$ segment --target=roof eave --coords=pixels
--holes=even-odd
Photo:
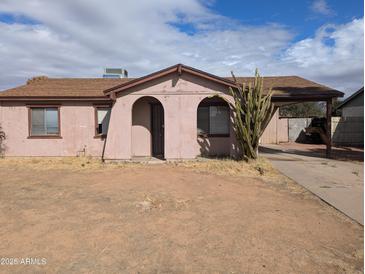
[[[272,101],[277,101],[277,102],[281,101],[285,102],[296,101],[300,100],[301,101],[324,101],[332,99],[338,97],[343,97],[344,94],[342,92],[339,92],[335,93],[328,93],[316,94],[302,95],[284,94],[286,95],[277,94],[272,95]]]
[[[0,96],[0,101],[111,101],[110,97],[104,96],[97,96],[93,97],[93,96],[84,97],[80,96],[81,97],[69,96],[65,96],[61,97],[57,96]]]

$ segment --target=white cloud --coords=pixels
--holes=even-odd
[[[336,14],[334,12],[329,6],[326,1],[327,0],[315,0],[312,2],[311,9],[312,11],[319,14],[328,16]]]
[[[363,85],[364,61],[364,31],[363,27],[364,23],[363,19],[355,19],[347,24],[339,25],[325,25],[319,29],[313,38],[307,38],[296,43],[287,49],[283,57],[284,64],[288,65],[291,68],[295,68],[296,73],[317,81],[324,83],[345,91],[353,91]]]
[[[62,1],[30,0],[24,1],[2,0],[0,4],[0,11],[28,17],[40,23],[35,25],[13,24],[0,23],[0,63],[5,65],[0,66],[0,89],[14,86],[35,75],[44,74],[55,77],[100,77],[105,66],[119,66],[127,68],[131,77],[140,76],[179,62],[224,76],[232,69],[238,75],[252,75],[255,68],[259,67],[262,73],[268,75],[298,74],[340,89],[355,89],[362,85],[363,63],[363,19],[354,20],[344,25],[325,26],[319,29],[314,37],[293,43],[294,34],[286,26],[272,24],[257,26],[243,25],[212,12],[198,0],[174,1],[165,0],[125,1],[111,0],[106,4],[96,0]],[[190,35],[179,30],[175,25],[186,24],[194,30]]]

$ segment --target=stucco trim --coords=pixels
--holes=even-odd
[[[28,136],[27,139],[63,139],[62,136],[58,135],[30,135],[32,136]]]

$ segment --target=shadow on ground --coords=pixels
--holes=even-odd
[[[284,153],[311,157],[322,158],[326,158],[326,149],[325,145],[320,144],[316,145],[312,144],[305,144],[289,143],[287,144],[282,144],[278,147],[267,145],[269,146],[260,146],[259,152],[266,153],[275,154]],[[355,147],[332,147],[332,154],[331,158],[337,160],[342,160],[359,161],[364,162],[364,152],[363,148]]]

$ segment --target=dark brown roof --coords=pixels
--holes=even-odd
[[[22,98],[26,99],[35,98],[67,98],[84,99],[82,98],[106,99],[108,94],[125,90],[129,88],[146,82],[170,73],[180,73],[185,72],[200,76],[219,83],[225,85],[233,87],[236,85],[232,77],[220,77],[180,64],[179,64],[139,78],[123,78],[119,79],[103,78],[55,78],[39,77],[29,81],[28,84],[0,92],[0,99],[17,99]],[[278,100],[309,99],[324,99],[334,97],[342,97],[343,93],[331,88],[316,83],[297,76],[276,76],[274,77],[264,77],[264,90],[266,91],[270,88],[274,89],[274,94],[273,98]],[[246,83],[253,82],[254,77],[236,77],[238,83]]]
[[[312,99],[317,100],[335,97],[342,97],[343,93],[331,88],[316,83],[297,76],[276,76],[274,77],[264,77],[264,90],[268,91],[271,87],[274,91],[273,98],[283,100],[291,100],[295,99],[306,100]],[[236,83],[234,82],[232,77],[220,77],[182,64],[178,64],[167,68],[133,80],[105,90],[104,93],[108,94],[121,92],[130,88],[144,83],[171,73],[180,73],[187,72],[230,87],[236,87]],[[244,83],[254,82],[254,77],[236,77],[237,82],[241,84]]]
[[[332,97],[341,97],[345,94],[337,90],[331,88],[314,82],[297,76],[272,76],[268,77],[263,77],[264,92],[267,92],[271,88],[274,92],[273,96],[277,98],[290,97],[298,97],[300,98],[309,96],[310,97],[319,97],[323,96]],[[245,83],[248,85],[249,83],[253,83],[255,77],[235,77],[240,84]],[[233,80],[233,78],[229,77],[227,79]]]
[[[107,98],[103,92],[104,90],[120,84],[127,81],[131,80],[131,78],[122,78],[118,79],[114,78],[42,78],[35,81],[31,81],[27,84],[0,92],[0,98],[3,97],[82,97],[100,97]]]

